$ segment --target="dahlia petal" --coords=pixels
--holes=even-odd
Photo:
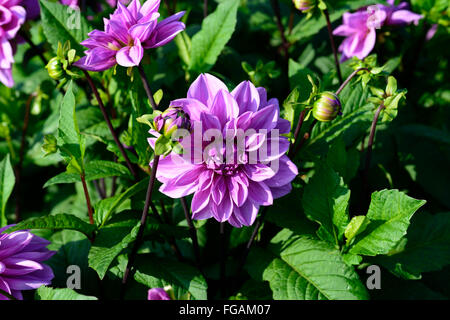
[[[423,16],[419,14],[417,14],[408,10],[398,10],[394,12],[393,12],[389,19],[389,25],[402,25],[409,24],[413,23],[417,25],[419,21],[419,20],[423,18]]]
[[[192,218],[196,220],[203,220],[208,219],[213,217],[213,213],[211,207],[211,203],[207,203],[209,204],[203,209],[199,211],[192,214]]]
[[[148,291],[148,300],[171,300],[169,296],[166,291],[162,288],[153,288]]]
[[[12,70],[10,69],[0,69],[0,82],[1,82],[6,86],[10,88],[12,88],[14,85],[14,81],[12,75]]]
[[[160,191],[170,197],[175,198],[180,198],[190,194],[194,192],[197,188],[197,183],[198,175],[201,173],[201,169],[197,168],[192,170],[185,173],[181,175],[177,178],[169,181],[165,183],[160,187]]]
[[[125,67],[129,67],[138,66],[143,58],[144,52],[143,48],[138,38],[135,41],[135,45],[131,47],[127,46],[118,51],[116,55],[116,59],[118,64]]]
[[[274,128],[275,128],[278,119],[279,113],[278,108],[274,105],[270,105],[254,113],[252,118],[251,127],[256,130],[265,129],[270,130]]]
[[[229,194],[225,194],[220,204],[214,205],[216,204],[211,204],[213,214],[217,221],[222,222],[227,221],[233,212],[233,204]]]
[[[266,185],[272,189],[272,187],[281,187],[285,185],[290,183],[298,174],[298,170],[295,164],[284,154],[279,160],[279,167],[276,176],[269,178],[268,180],[264,181]]]
[[[7,293],[9,294],[13,293],[11,291],[11,289],[6,281],[3,280],[1,276],[0,277],[0,289],[1,289]],[[8,300],[10,299],[4,296],[0,293],[0,300]]]
[[[272,187],[270,188],[274,199],[277,199],[282,197],[290,193],[292,189],[292,187],[290,183],[280,187]]]
[[[0,243],[0,259],[10,256],[22,250],[32,241],[33,235],[26,231],[18,231],[10,234],[6,235],[6,237],[2,237]]]
[[[139,42],[144,42],[149,38],[155,27],[157,22],[153,20],[149,22],[141,24],[136,24],[132,26],[129,30],[129,33],[133,39],[138,39],[141,41]]]
[[[263,164],[250,164],[244,166],[244,171],[249,179],[253,181],[258,182],[266,180],[271,178],[275,176],[276,173],[268,166]]]
[[[246,226],[251,226],[254,222],[258,214],[259,208],[259,207],[248,200],[240,207],[235,209],[234,215],[240,222],[241,223]]]
[[[204,190],[200,190],[195,193],[192,200],[191,207],[193,213],[201,212],[204,209],[209,205],[211,191],[208,189]]]
[[[260,103],[260,97],[258,92],[255,86],[249,81],[243,81],[231,92],[231,96],[232,95],[236,101],[239,107],[239,115],[247,111],[255,112],[258,108]]]
[[[147,0],[140,8],[140,10],[138,9],[140,15],[145,16],[146,16],[154,12],[157,12],[159,8],[160,4],[160,0]],[[135,0],[138,2],[140,1]]]
[[[21,26],[25,21],[26,17],[26,11],[23,7],[19,6],[14,6],[9,9],[13,14],[11,20],[7,25],[3,25],[2,28],[6,31],[6,35],[8,39],[12,39],[15,37]]]
[[[43,285],[49,285],[54,276],[52,269],[48,266],[43,264],[43,270],[38,270],[32,273],[18,277],[6,277],[2,276],[3,279],[8,282],[8,284],[12,290],[29,290],[36,289]]]
[[[8,267],[3,271],[2,276],[15,276],[28,274],[38,270],[43,270],[43,265],[33,260],[19,259],[14,256],[13,257],[2,259],[2,263]]]
[[[209,74],[201,74],[191,85],[189,89],[187,94],[187,98],[191,98],[199,100],[202,103],[209,109],[212,105],[212,103],[216,95],[219,90],[228,90],[223,82],[217,78]]]
[[[205,112],[209,112],[209,109],[200,101],[196,99],[184,98],[185,99],[180,99],[174,100],[170,102],[170,106],[177,106],[182,107],[183,111],[187,113],[189,115],[190,119],[196,121],[201,121],[200,117],[201,113]]]
[[[239,114],[239,107],[233,97],[228,91],[223,89],[218,91],[215,97],[211,107],[210,112],[217,117],[222,125],[223,127],[226,123],[226,122],[233,118],[236,118]]]
[[[260,205],[265,205],[265,206],[274,204],[273,203],[273,197],[269,187],[263,182],[254,182],[250,180],[249,183],[248,192],[248,198],[254,203]]]
[[[165,19],[159,23],[157,25],[155,29],[155,36],[149,41],[145,43],[145,48],[154,48],[162,46],[166,44],[174,39],[176,35],[183,31],[186,27],[184,23],[179,21],[173,21],[176,15],[170,17]],[[180,18],[185,12],[181,12],[177,14]]]

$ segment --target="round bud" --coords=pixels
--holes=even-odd
[[[56,80],[60,80],[63,79],[65,74],[62,66],[60,61],[58,57],[53,57],[48,63],[46,67],[48,71],[49,76],[54,79]]]
[[[183,111],[181,107],[169,107],[168,109],[154,119],[154,126],[157,131],[162,133],[166,136],[170,136],[176,129],[181,128],[189,130],[191,129],[191,123],[189,115]]]
[[[315,4],[315,0],[293,0],[294,5],[296,9],[301,11],[304,12],[310,11],[310,10],[314,8]]]
[[[314,102],[313,107],[312,113],[313,117],[319,121],[324,122],[331,121],[335,119],[340,112],[341,108],[341,104],[339,98],[332,92],[324,92],[319,95],[318,99]]]

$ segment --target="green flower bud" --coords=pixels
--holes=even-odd
[[[57,57],[53,57],[48,63],[46,67],[48,71],[49,76],[53,79],[57,80],[61,80],[64,78],[65,74],[62,64],[59,58]]]
[[[316,5],[316,1],[314,0],[293,0],[294,5],[296,9],[301,11],[304,12],[308,12],[312,10],[315,6]]]
[[[340,114],[341,108],[341,104],[339,98],[332,92],[327,92],[320,93],[318,99],[314,102],[312,112],[313,117],[319,121],[324,122],[331,121],[335,119],[338,114]]]

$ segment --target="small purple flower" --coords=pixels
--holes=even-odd
[[[15,231],[9,234],[1,233],[12,226],[7,226],[0,229],[0,289],[8,293],[18,299],[22,299],[22,290],[31,290],[36,289],[43,285],[49,285],[54,276],[51,268],[41,262],[48,260],[56,253],[45,248],[50,242],[34,235],[27,231]],[[0,300],[8,300],[8,298],[0,294]]]
[[[86,55],[74,64],[83,69],[93,71],[102,71],[110,68],[118,64],[125,67],[131,67],[139,65],[144,55],[144,49],[159,47],[169,42],[179,33],[185,29],[185,25],[178,20],[184,15],[184,12],[177,13],[159,22],[157,21],[160,15],[158,12],[160,0],[148,0],[141,6],[139,0],[133,0],[128,7],[124,6],[121,2],[118,2],[118,7],[109,19],[104,19],[105,31],[94,30],[88,34],[89,38],[81,43],[90,50],[85,51]]]
[[[302,11],[302,12],[306,12],[314,8],[315,4],[316,6],[315,0],[293,0],[294,5],[296,9]]]
[[[21,0],[0,0],[0,82],[1,82],[8,87],[12,87],[14,85],[14,81],[12,77],[12,73],[11,69],[14,62],[14,51],[13,46],[11,43],[15,37],[21,26],[25,21],[26,11],[22,6],[18,5]]]
[[[190,119],[188,114],[184,112],[182,108],[177,106],[173,107],[171,106],[159,116],[155,117],[154,122],[155,129],[159,132],[164,128],[163,132],[169,136],[178,128],[181,128],[189,130],[191,129],[191,124]]]
[[[380,9],[385,11],[386,15],[386,18],[383,25],[390,26],[402,26],[413,23],[416,25],[418,24],[419,20],[423,18],[423,16],[408,10],[409,8],[409,4],[405,2],[401,2],[399,5],[395,6],[395,0],[387,0],[390,6],[379,5]]]
[[[363,59],[368,56],[375,46],[376,38],[375,24],[368,23],[370,17],[381,25],[384,21],[386,17],[385,11],[379,10],[370,13],[364,10],[365,11],[358,11],[354,13],[344,13],[343,18],[343,24],[335,29],[333,33],[335,35],[347,37],[343,41],[338,50],[343,53],[341,60],[344,61],[354,56],[360,59]]]
[[[148,291],[148,300],[171,300],[169,296],[166,291],[162,288],[153,288]]]
[[[255,220],[260,206],[272,206],[273,200],[291,192],[291,182],[298,174],[297,168],[285,154],[289,147],[289,140],[282,134],[290,133],[290,122],[281,118],[278,99],[267,99],[267,91],[263,88],[257,88],[249,81],[242,82],[230,93],[223,82],[209,74],[202,74],[192,83],[185,99],[179,99],[171,102],[171,106],[179,106],[189,115],[193,128],[191,135],[180,142],[185,152],[192,151],[188,157],[173,152],[159,161],[157,177],[162,184],[160,191],[170,197],[180,198],[194,193],[191,206],[194,218],[199,220],[213,218],[220,222],[228,221],[234,227],[251,226]],[[221,135],[212,142],[208,139],[204,139],[208,132],[215,132]],[[154,148],[156,138],[149,138],[149,143]],[[246,136],[240,140],[242,144],[235,144],[240,139],[242,131]],[[157,138],[158,133],[150,131]]]

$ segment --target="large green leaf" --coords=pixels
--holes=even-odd
[[[372,256],[380,254],[386,254],[395,247],[398,242],[405,235],[410,223],[410,219],[417,210],[426,203],[426,201],[414,199],[399,191],[395,190],[384,190],[372,193],[371,201],[368,212],[366,216],[370,221],[364,232],[357,236],[354,243],[349,251],[351,253]]]
[[[279,242],[277,250],[281,258],[275,258],[264,271],[263,278],[269,281],[274,294],[274,298],[279,299],[319,299],[342,300],[368,299],[368,294],[353,267],[349,266],[344,262],[338,249],[330,243],[304,236],[289,236],[281,235],[273,239],[275,246],[278,238],[287,240]]]
[[[237,11],[240,1],[238,0],[228,0],[220,2],[216,10],[203,20],[201,30],[193,36],[192,41],[190,55],[190,62],[189,69],[200,73],[205,72],[212,68],[216,62],[218,57],[228,41],[229,41],[235,29],[237,18]]]
[[[151,288],[163,287],[171,285],[178,297],[188,293],[196,300],[207,300],[207,284],[205,280],[198,270],[189,265],[175,261],[161,258],[151,255],[150,257],[146,256],[140,257],[136,262],[137,269],[134,277],[136,281],[145,285]]]
[[[376,258],[376,262],[382,265],[398,276],[409,279],[411,278],[416,279],[421,277],[421,273],[426,272],[437,271],[450,264],[450,213],[447,212],[434,215],[427,214],[418,216],[414,218],[408,231],[406,247],[398,253],[387,256],[381,256]]]
[[[15,181],[15,177],[13,169],[11,165],[9,154],[0,162],[0,198],[1,204],[0,223],[0,227],[7,225],[6,212],[6,205],[9,198],[14,188]]]
[[[100,226],[100,228],[104,226],[106,222],[110,219],[115,210],[126,200],[133,196],[142,191],[147,187],[148,183],[148,179],[144,179],[130,187],[123,192],[113,197],[107,198],[100,201],[95,205],[95,216],[94,216],[96,224]]]
[[[350,195],[350,191],[345,185],[342,178],[332,169],[327,164],[323,163],[318,166],[317,171],[305,188],[302,202],[305,213],[308,218],[319,223],[321,226],[318,233],[321,239],[328,241],[337,245],[342,237],[349,219],[348,214],[348,207]]]
[[[17,230],[34,229],[69,230],[73,230],[78,231],[84,234],[89,237],[91,237],[96,228],[95,226],[87,223],[77,217],[73,215],[67,214],[59,214],[55,215],[50,215],[42,217],[36,218],[31,218],[23,221],[12,227],[7,230],[7,232],[12,232]]]
[[[96,297],[83,295],[78,293],[71,289],[66,288],[62,289],[56,289],[44,286],[41,286],[35,293],[36,300],[98,300]]]
[[[88,256],[89,266],[95,270],[101,279],[103,279],[111,264],[117,256],[133,242],[136,238],[140,224],[132,220],[127,220],[113,223],[99,230]]]
[[[85,48],[79,44],[88,37],[87,34],[92,30],[86,19],[82,16],[80,11],[61,4],[56,2],[40,0],[41,13],[43,29],[47,39],[52,46],[54,51],[57,52],[58,42],[64,43],[69,40],[72,48],[77,50],[79,56]]]
[[[85,166],[85,175],[86,181],[90,181],[113,176],[122,177],[130,177],[129,170],[124,166],[120,164],[114,162],[102,160],[93,160],[95,161],[88,162]],[[44,188],[57,184],[70,183],[80,182],[80,174],[64,172],[52,178],[45,183]]]
[[[76,102],[72,88],[74,83],[70,82],[67,88],[66,93],[61,103],[58,127],[57,144],[60,151],[61,155],[66,161],[69,164],[68,169],[70,168],[72,173],[80,173],[83,171],[85,146],[85,139],[80,133],[77,122],[75,110]]]

